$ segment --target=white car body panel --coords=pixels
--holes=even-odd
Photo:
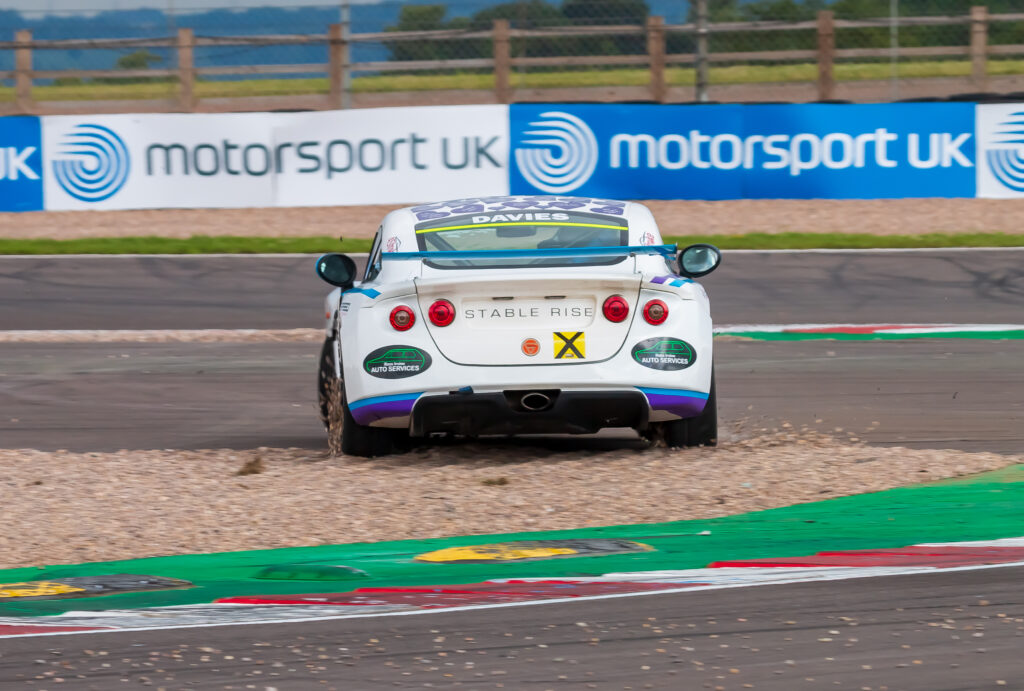
[[[338,335],[347,402],[358,424],[408,429],[417,406],[435,396],[449,396],[458,391],[478,393],[536,390],[571,392],[643,392],[648,404],[647,419],[653,423],[698,415],[710,390],[713,364],[712,323],[707,295],[700,285],[674,273],[670,260],[656,254],[635,254],[611,265],[505,268],[434,268],[421,259],[388,259],[387,253],[419,252],[415,227],[426,216],[462,218],[484,207],[491,216],[508,208],[507,217],[531,212],[532,208],[585,205],[579,210],[598,215],[606,208],[628,223],[629,246],[659,246],[663,240],[649,210],[641,204],[557,197],[496,197],[401,209],[387,214],[368,260],[380,272],[346,291],[333,290],[325,302],[327,337]],[[660,362],[643,354],[649,346],[658,356],[672,340],[692,348],[692,362],[680,368],[654,369],[637,361]],[[556,359],[557,332],[583,332],[585,349],[583,358]],[[453,302],[457,316],[452,324],[441,328],[430,323],[427,312],[431,303],[442,298]],[[630,304],[629,316],[620,324],[603,317],[601,304],[610,295],[621,295]],[[667,304],[669,316],[663,324],[651,325],[642,316],[643,305],[655,298]],[[407,331],[398,331],[389,324],[390,311],[400,305],[412,309],[416,323]],[[536,355],[525,355],[523,341],[533,337],[540,344]],[[385,374],[376,377],[367,370],[378,368]]]

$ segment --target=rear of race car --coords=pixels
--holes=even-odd
[[[347,404],[357,425],[407,430],[415,438],[443,432],[469,436],[544,433],[592,433],[607,427],[631,428],[644,432],[659,424],[701,416],[712,392],[712,331],[707,296],[697,283],[669,271],[667,246],[631,246],[625,220],[562,214],[552,222],[494,222],[489,218],[450,219],[417,225],[418,252],[383,254],[384,264],[400,265],[410,280],[383,284],[373,291],[345,294],[342,321],[355,321],[355,328],[344,328],[341,346]]]

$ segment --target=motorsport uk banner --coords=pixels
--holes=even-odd
[[[453,198],[514,194],[551,194],[636,199],[1024,197],[1024,104],[905,103],[901,104],[688,105],[536,104],[417,107],[295,113],[202,114],[139,114],[0,118],[0,211],[401,204]]]

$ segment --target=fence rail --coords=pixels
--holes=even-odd
[[[1024,13],[989,14],[985,6],[975,6],[967,16],[899,17],[899,27],[969,26],[967,45],[854,48],[836,48],[836,30],[892,28],[891,18],[836,20],[831,11],[820,11],[815,21],[767,21],[667,24],[659,17],[648,17],[646,25],[557,26],[531,29],[513,28],[507,20],[495,20],[490,30],[458,29],[350,34],[344,24],[332,24],[324,34],[240,36],[196,36],[191,29],[180,29],[175,36],[152,38],[37,40],[27,31],[17,31],[13,41],[0,42],[0,51],[14,51],[14,70],[0,73],[0,78],[14,82],[14,102],[2,112],[33,113],[73,111],[34,99],[35,80],[161,78],[168,81],[168,98],[150,103],[146,111],[187,112],[212,109],[196,96],[196,81],[203,77],[326,74],[328,93],[297,99],[293,96],[261,97],[262,107],[342,108],[352,105],[349,91],[352,73],[435,72],[442,70],[490,70],[493,74],[492,102],[507,103],[515,99],[511,76],[517,68],[644,66],[648,68],[647,97],[654,102],[667,101],[666,67],[676,65],[697,65],[697,89],[706,88],[707,63],[810,62],[817,66],[816,95],[819,101],[836,98],[835,64],[837,60],[951,57],[969,58],[972,70],[964,85],[977,92],[987,89],[987,57],[1024,55],[1024,44],[989,45],[988,28],[994,22],[1024,22]],[[35,53],[51,50],[138,49],[161,48],[176,52],[176,67],[144,69],[58,70],[32,68]],[[196,48],[230,46],[258,47],[290,45],[324,45],[326,61],[316,63],[197,66],[194,57]],[[351,47],[361,44],[394,44],[488,40],[492,50],[490,57],[351,61]],[[510,46],[514,40],[593,37],[645,37],[646,50],[637,54],[513,56]],[[815,48],[745,51],[708,51],[708,34],[811,31],[816,37]],[[668,53],[667,36],[692,36],[694,53]],[[218,99],[216,110],[245,110],[250,105],[246,98]],[[106,112],[109,107],[84,100],[71,107],[76,112]],[[706,100],[706,95],[696,94],[696,100]]]

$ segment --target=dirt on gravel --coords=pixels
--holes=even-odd
[[[188,553],[569,528],[704,518],[790,505],[996,469],[1024,459],[996,454],[872,447],[802,431],[784,431],[727,443],[719,448],[557,452],[549,449],[473,444],[439,446],[400,456],[377,459],[338,457],[296,449],[177,451],[125,451],[107,454],[0,450],[6,531],[0,532],[0,568]]]
[[[806,232],[835,232],[892,235],[932,233],[996,232],[1020,233],[1024,210],[1024,199],[898,199],[890,200],[750,200],[728,201],[647,201],[665,235]],[[321,236],[355,238],[372,238],[383,216],[397,206],[377,206],[229,209],[197,209],[0,213],[0,238],[22,239],[37,238],[63,239],[105,237],[154,236],[182,238],[197,235],[278,236]]]

